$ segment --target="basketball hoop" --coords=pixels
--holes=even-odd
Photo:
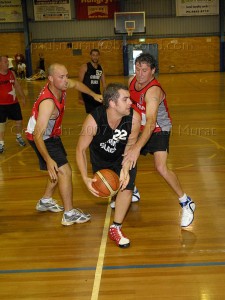
[[[117,34],[121,35],[122,34],[130,36],[134,35],[137,33],[146,33],[145,20],[145,12],[143,11],[141,12],[114,12],[114,33]]]
[[[126,29],[127,31],[128,36],[132,36],[133,34],[134,28],[128,28]]]
[[[132,36],[135,29],[135,21],[125,21],[125,29],[128,35],[128,36]]]

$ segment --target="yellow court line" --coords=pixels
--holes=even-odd
[[[93,286],[91,300],[98,300],[99,290],[100,288],[101,278],[103,266],[105,254],[107,240],[109,227],[111,214],[111,208],[109,204],[108,206],[105,219],[103,231],[101,242],[98,259],[95,273],[95,277]],[[111,200],[110,198],[108,204],[112,201]]]
[[[23,152],[30,148],[30,146],[26,146],[23,150],[20,151],[15,154],[14,154],[0,162],[0,165],[6,162],[15,157],[19,155]]]

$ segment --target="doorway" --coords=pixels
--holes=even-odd
[[[130,76],[134,74],[135,72],[135,61],[136,57],[140,55],[142,53],[149,53],[154,56],[157,61],[158,61],[158,45],[156,44],[129,44],[125,46],[124,53],[124,76]]]

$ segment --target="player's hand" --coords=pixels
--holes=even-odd
[[[135,167],[135,166],[137,162],[137,160],[140,154],[140,151],[135,145],[131,147],[127,152],[123,154],[124,158],[123,157],[122,165],[125,165],[126,163],[130,163],[130,170]]]
[[[58,179],[58,175],[59,169],[55,161],[51,159],[50,160],[46,162],[47,166],[47,168],[50,178],[51,182],[56,182]]]
[[[94,94],[93,98],[97,101],[101,103],[102,103],[103,99],[103,96],[99,94]]]
[[[93,178],[93,179],[88,177],[84,179],[84,181],[88,189],[94,196],[99,197],[99,193],[97,190],[96,191],[92,185],[93,181],[94,182],[98,180],[96,178]]]
[[[128,184],[130,179],[129,170],[127,170],[123,168],[122,168],[120,172],[120,189],[123,190],[125,189]]]

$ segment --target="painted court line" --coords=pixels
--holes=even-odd
[[[98,259],[95,273],[95,277],[93,286],[91,300],[97,300],[98,298],[100,285],[101,281],[101,277],[102,273],[104,260],[106,247],[107,240],[109,227],[111,214],[111,209],[110,205],[108,205],[106,214],[103,231],[101,242]],[[111,198],[109,198],[108,204],[111,202]]]
[[[140,269],[153,269],[172,268],[193,267],[210,267],[221,266],[225,266],[225,261],[222,261],[218,262],[206,262],[184,263],[162,264],[146,264],[140,265],[112,266],[107,266],[101,267],[103,268],[98,271],[106,270],[105,271],[109,270],[113,270]],[[59,272],[72,272],[87,271],[91,271],[96,270],[97,272],[97,267],[79,267],[75,268],[61,268],[39,269],[30,269],[0,270],[0,274],[9,274],[28,273],[38,273]],[[93,285],[97,288],[97,283]],[[100,268],[100,263],[98,267]]]
[[[1,166],[2,164],[7,162],[13,158],[17,156],[20,156],[21,154],[22,153],[30,148],[29,144],[28,146],[24,147],[25,148],[12,155],[4,159],[3,157],[3,159],[0,163]]]

